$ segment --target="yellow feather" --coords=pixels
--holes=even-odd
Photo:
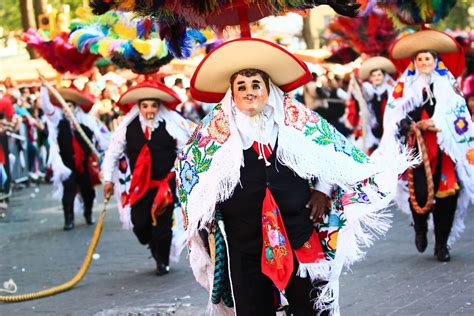
[[[146,55],[150,54],[151,50],[151,44],[146,41],[138,39],[134,39],[131,44],[132,44],[132,47],[136,49],[141,55]]]
[[[114,27],[114,31],[118,36],[119,34],[120,39],[128,40],[132,40],[136,38],[137,38],[137,34],[136,27],[130,27],[126,25],[121,23],[117,23]]]
[[[109,57],[110,53],[109,47],[110,48],[112,42],[109,40],[105,39],[98,42],[99,45],[98,50],[99,54],[103,56],[104,57]]]

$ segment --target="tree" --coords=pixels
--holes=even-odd
[[[311,28],[311,15],[309,14],[303,17],[303,24],[302,35],[307,47],[307,49],[314,49],[315,47],[315,43]]]
[[[22,29],[21,4],[24,0],[20,0],[20,6],[18,0],[0,0],[0,26],[4,28],[7,31],[17,31]],[[34,5],[30,5],[30,14],[34,14],[35,18],[35,24],[37,21],[37,16],[45,9],[46,3],[51,4],[54,8],[58,9],[63,4],[69,4],[71,8],[71,12],[74,14],[75,10],[79,7],[83,5],[83,0],[34,0]]]
[[[33,1],[31,0],[20,0],[21,24],[22,23],[23,30],[26,31],[31,28],[36,28],[36,24],[34,12],[33,7]],[[33,48],[28,47],[27,49],[32,59],[40,57],[38,55]]]

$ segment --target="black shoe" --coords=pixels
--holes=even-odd
[[[425,231],[417,231],[415,237],[415,243],[417,250],[421,253],[423,253],[426,249],[428,244],[427,237],[427,232]]]
[[[93,225],[94,223],[92,216],[92,214],[88,214],[90,215],[84,215],[86,223],[88,224],[86,225]]]
[[[170,267],[169,266],[162,263],[157,263],[157,267],[155,273],[157,276],[161,276],[166,274],[169,273],[170,269]]]
[[[73,229],[74,229],[74,222],[66,222],[63,229],[65,231],[69,231]]]
[[[435,248],[435,256],[436,256],[438,261],[442,262],[446,262],[450,261],[450,254],[447,246],[445,245],[443,245],[443,246]]]

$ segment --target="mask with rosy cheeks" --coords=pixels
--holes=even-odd
[[[436,62],[435,59],[431,53],[425,52],[421,52],[416,55],[415,60],[415,64],[416,68],[420,73],[425,75],[429,75],[434,71],[436,66]]]
[[[153,120],[159,111],[159,107],[160,105],[158,101],[154,100],[141,100],[139,104],[139,109],[140,113],[145,119],[149,120]]]
[[[375,86],[379,86],[383,84],[384,80],[384,72],[379,69],[371,72],[369,79],[370,83]]]
[[[260,75],[257,75],[249,77],[243,76],[239,74],[235,79],[234,83],[233,81],[232,92],[234,101],[238,109],[242,112],[252,117],[262,112],[268,100],[269,94],[268,90],[263,79]]]

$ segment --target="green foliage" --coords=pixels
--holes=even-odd
[[[7,31],[13,31],[22,30],[21,19],[20,4],[20,0],[0,0],[0,27]],[[83,4],[83,0],[48,0],[48,4],[51,4],[54,8],[58,9],[63,4],[69,4],[71,9],[71,18],[75,18],[75,10]],[[39,0],[31,0],[33,3]]]
[[[7,30],[17,30],[21,29],[21,17],[20,13],[19,0],[2,0],[0,3],[0,26]]]

